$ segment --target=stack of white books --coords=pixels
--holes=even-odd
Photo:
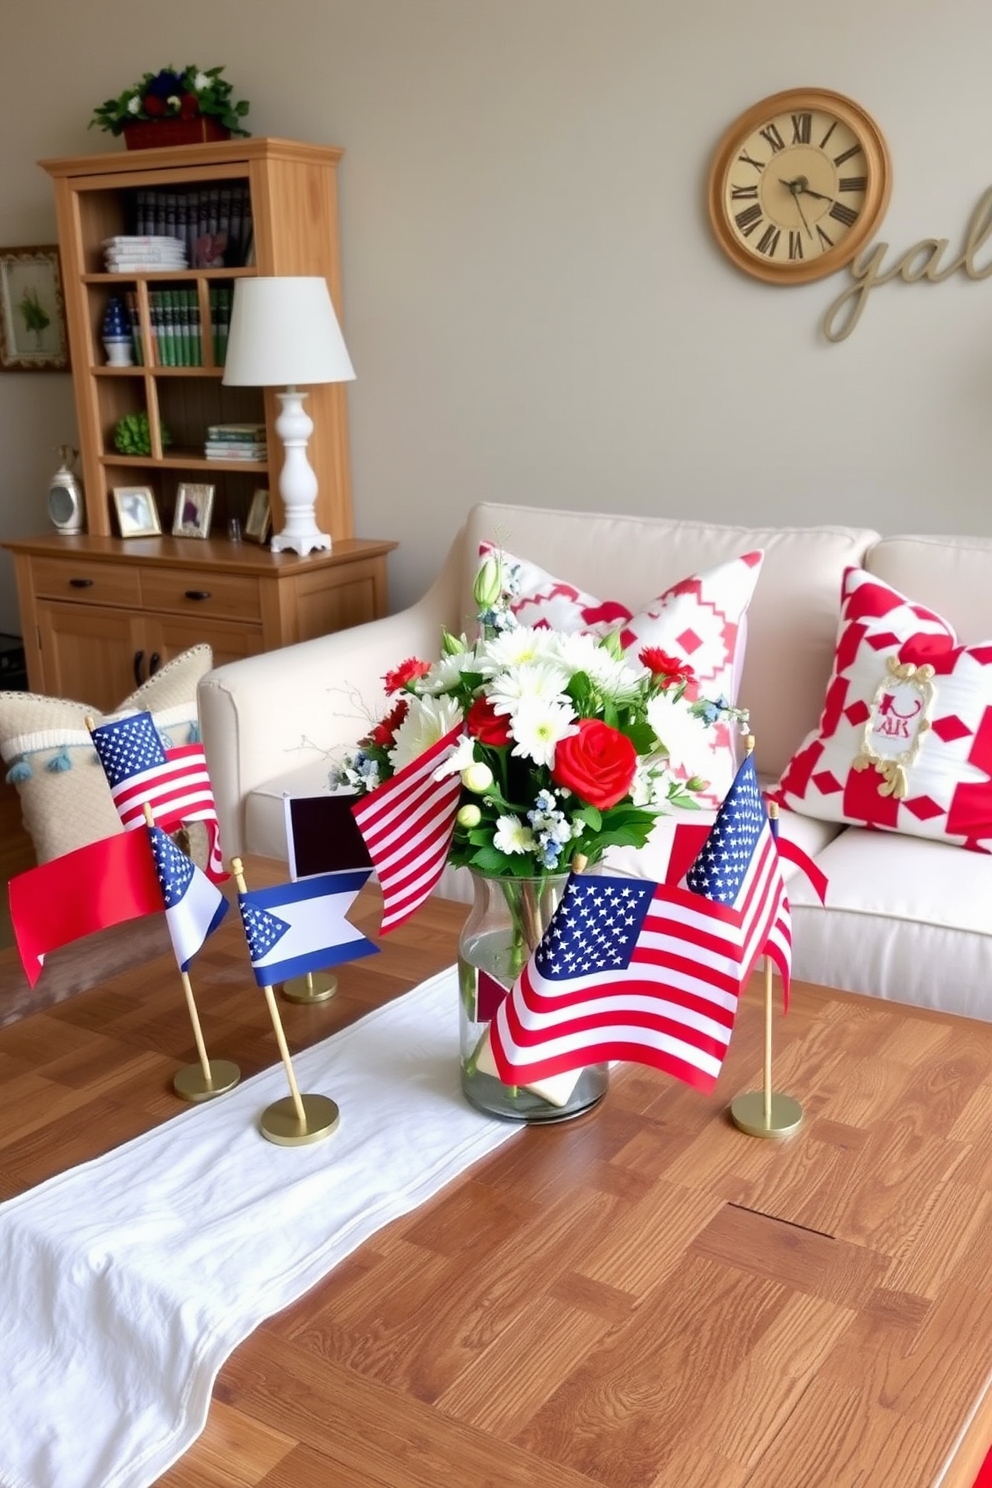
[[[205,455],[206,459],[239,460],[265,462],[267,458],[266,431],[264,423],[226,423],[208,425],[205,444]]]
[[[186,247],[182,241],[172,236],[116,236],[103,241],[106,267],[109,272],[126,273],[161,270],[184,269],[188,266]]]

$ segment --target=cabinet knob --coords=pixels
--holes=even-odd
[[[92,587],[94,582],[91,578],[73,577],[68,581],[70,587],[79,588],[79,589]]]
[[[200,601],[209,600],[212,596],[211,591],[203,590],[189,590],[185,591],[185,598],[195,601]]]
[[[161,658],[158,652],[153,652],[150,657],[149,662],[148,673],[149,677],[155,675],[161,663]]]
[[[144,654],[143,650],[139,650],[134,653],[133,660],[133,673],[136,686],[142,685],[141,668],[141,664],[143,660]]]

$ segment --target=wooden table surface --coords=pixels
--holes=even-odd
[[[733,1095],[761,1084],[763,1023],[761,985],[747,994],[716,1094],[707,1098],[639,1065],[616,1068],[603,1105],[571,1123],[527,1129],[424,1206],[381,1231],[296,1304],[259,1327],[221,1370],[205,1434],[160,1481],[164,1488],[463,1488],[969,1488],[992,1435],[987,1395],[992,1365],[992,1026],[798,985],[788,1016],[775,1015],[775,1088],[803,1104],[805,1123],[795,1137],[769,1142],[740,1133],[726,1115]],[[196,1056],[174,961],[164,956],[0,1030],[0,1197],[10,1196],[177,1113],[172,1074]],[[317,1040],[450,963],[465,906],[432,901],[372,957],[341,968],[338,996],[315,1008],[279,1002],[291,1049]],[[237,1060],[245,1077],[279,1059],[264,1000],[254,987],[238,919],[232,914],[194,963],[191,974],[210,1055]],[[379,900],[366,889],[351,919],[376,938]],[[257,862],[247,869],[251,887],[281,874]]]

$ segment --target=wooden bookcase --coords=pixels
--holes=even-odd
[[[284,524],[277,484],[282,447],[273,425],[280,409],[273,389],[226,387],[212,349],[211,293],[245,275],[319,275],[326,278],[338,315],[342,318],[337,179],[342,150],[268,137],[41,161],[54,186],[65,305],[77,412],[87,534],[11,540],[3,545],[14,552],[29,682],[35,691],[75,696],[105,708],[118,700],[153,655],[162,662],[197,639],[212,641],[218,662],[375,618],[386,609],[386,556],[395,543],[354,539],[349,465],[346,384],[312,386],[305,405],[315,425],[307,450],[318,481],[317,524],[332,536],[333,552],[298,556],[225,540],[232,516],[244,525],[255,489],[269,489],[274,532]],[[111,237],[134,232],[137,193],[203,193],[236,185],[249,199],[253,230],[251,264],[167,271],[107,272],[103,244]],[[215,485],[211,538],[120,538],[111,491],[120,486],[148,486],[155,495],[164,534],[170,531],[178,486],[187,482]],[[152,295],[161,288],[194,291],[202,329],[202,365],[164,365],[152,333]],[[108,300],[130,294],[138,313],[142,360],[131,367],[109,366],[100,335]],[[264,422],[267,436],[267,460],[207,460],[203,442],[209,423]],[[151,453],[122,455],[114,447],[114,427],[125,414],[148,413]],[[334,588],[342,592],[322,603],[316,596]]]

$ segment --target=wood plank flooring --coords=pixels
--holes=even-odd
[[[0,770],[0,878],[3,888],[0,904],[0,948],[13,944],[6,885],[14,875],[35,865],[35,857],[31,840],[21,823],[20,801],[16,789],[2,778],[6,768]]]

